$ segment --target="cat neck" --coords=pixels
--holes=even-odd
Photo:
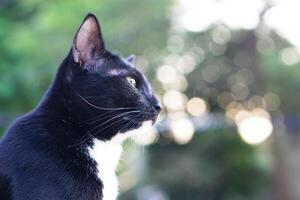
[[[84,124],[81,119],[74,115],[70,109],[69,103],[71,103],[67,97],[71,91],[68,87],[68,75],[72,73],[70,70],[73,64],[69,54],[63,61],[59,67],[55,77],[53,81],[47,90],[42,99],[35,109],[33,111],[34,114],[40,116],[44,119],[43,121],[53,129],[53,137],[58,137],[67,146],[75,144],[77,140],[79,140],[85,136],[87,132],[88,128]],[[88,140],[84,143],[82,145],[90,144],[92,141]]]
[[[70,71],[70,65],[72,65],[72,62],[69,54],[63,61],[59,67],[55,77],[51,84],[45,93],[41,101],[38,105],[36,109],[59,114],[65,113],[68,109],[68,103],[66,98],[67,92],[68,92],[66,86],[65,88],[67,81],[67,72]]]

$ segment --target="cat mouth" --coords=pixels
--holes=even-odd
[[[153,126],[157,120],[158,116],[158,114],[150,114],[146,113],[145,115],[140,117],[140,118],[135,119],[135,123],[137,124],[141,124],[140,125],[144,122],[147,121],[151,121]],[[124,116],[123,119],[127,121],[132,121],[132,118],[128,116]]]
[[[158,115],[155,116],[151,118],[153,119],[150,119],[152,123],[153,126],[157,120],[158,116]]]
[[[143,121],[151,121],[153,126],[156,122],[158,117],[158,113],[147,113],[147,115],[146,113]]]

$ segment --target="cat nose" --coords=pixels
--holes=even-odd
[[[162,109],[162,105],[161,107],[160,103],[158,103],[154,105],[154,108],[157,112],[158,114]]]

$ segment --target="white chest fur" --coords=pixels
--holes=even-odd
[[[102,181],[103,187],[102,194],[103,192],[103,200],[114,200],[117,198],[118,192],[118,181],[115,172],[117,165],[122,153],[122,147],[120,142],[116,140],[105,141],[101,141],[96,139],[94,141],[94,146],[88,150],[91,157],[92,158],[97,162],[98,174],[99,179]]]
[[[122,144],[124,140],[137,134],[141,134],[144,127],[151,126],[151,121],[147,121],[138,129],[129,131],[125,133],[118,134],[109,141],[102,141],[94,138],[94,145],[88,149],[90,157],[97,162],[98,174],[99,179],[102,181],[103,187],[102,194],[103,192],[103,200],[116,200],[118,193],[118,181],[115,172],[120,158],[122,153]]]

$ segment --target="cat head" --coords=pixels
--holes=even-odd
[[[70,103],[68,107],[89,129],[89,134],[93,135],[100,138],[108,139],[118,133],[124,133],[132,129],[136,129],[145,121],[151,120],[154,123],[161,109],[160,104],[157,99],[153,94],[151,87],[146,78],[137,68],[134,64],[134,57],[122,58],[112,53],[106,49],[97,18],[93,14],[87,15],[74,38],[71,52],[69,56],[72,61],[70,71],[64,76],[67,82],[70,90],[68,98]]]

